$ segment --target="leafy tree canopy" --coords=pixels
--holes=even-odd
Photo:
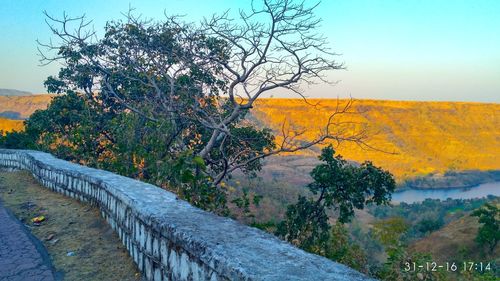
[[[314,194],[315,198],[307,198],[300,195],[297,203],[288,206],[285,220],[280,223],[277,228],[277,234],[302,248],[313,251],[315,247],[323,248],[330,237],[330,228],[328,210],[335,210],[338,214],[338,223],[344,223],[350,221],[356,209],[363,209],[366,204],[388,204],[395,187],[395,181],[390,173],[374,166],[371,162],[366,162],[358,166],[349,163],[339,155],[335,156],[335,152],[332,146],[324,147],[319,158],[323,163],[315,167],[311,173],[313,180],[308,186],[309,190]]]
[[[478,209],[474,211],[471,215],[479,218],[479,223],[483,224],[479,229],[476,238],[477,243],[483,246],[487,246],[491,253],[495,249],[500,239],[500,211],[497,206],[487,203],[483,207]]]
[[[167,130],[163,139],[166,153],[179,153],[188,149],[203,159],[207,168],[202,172],[216,185],[229,176],[235,170],[251,173],[262,168],[259,160],[270,155],[300,150],[330,139],[338,141],[348,140],[362,142],[358,134],[347,135],[333,129],[333,116],[343,112],[346,108],[333,112],[324,132],[316,139],[302,144],[294,138],[296,134],[285,132],[284,142],[276,145],[274,136],[269,129],[258,128],[245,118],[256,102],[263,93],[280,88],[304,98],[300,85],[321,81],[325,83],[324,72],[343,68],[333,60],[335,54],[329,51],[327,40],[315,31],[320,21],[314,17],[315,6],[309,7],[291,0],[264,1],[254,2],[249,11],[241,11],[236,19],[230,18],[227,13],[206,19],[200,24],[187,23],[174,16],[168,16],[159,22],[136,17],[131,10],[124,20],[108,21],[102,37],[89,27],[90,22],[83,17],[72,18],[65,15],[60,20],[47,14],[49,27],[56,38],[47,44],[40,43],[42,63],[61,62],[64,66],[57,76],[48,78],[45,84],[49,92],[60,93],[71,91],[81,93],[81,97],[89,101],[102,112],[115,114],[132,113]]]

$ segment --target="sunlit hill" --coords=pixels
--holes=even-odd
[[[371,100],[355,100],[352,107],[352,114],[346,114],[336,117],[339,124],[346,122],[366,125],[367,144],[375,149],[363,148],[353,143],[343,142],[336,150],[346,158],[361,162],[367,159],[389,170],[399,178],[403,178],[432,173],[440,173],[452,170],[500,170],[500,130],[500,104],[456,102],[426,102]],[[253,115],[264,124],[280,132],[284,120],[297,130],[306,132],[298,138],[306,139],[317,135],[339,103],[339,108],[346,104],[346,100],[337,101],[329,99],[309,100],[309,104],[319,104],[313,107],[298,99],[267,99],[258,102]],[[299,152],[303,154],[314,154],[313,150]]]
[[[340,114],[334,119],[338,124],[355,122],[356,126],[346,126],[347,130],[361,126],[366,129],[366,143],[373,148],[359,146],[353,143],[343,142],[336,150],[346,158],[359,162],[370,160],[376,164],[390,170],[399,179],[432,173],[441,173],[452,170],[500,170],[500,130],[500,104],[488,103],[391,101],[381,100],[355,100],[349,114]],[[318,136],[319,130],[323,129],[330,115],[338,108],[342,108],[348,100],[320,99],[310,100],[306,103],[300,99],[271,99],[259,100],[252,113],[254,118],[262,125],[274,129],[278,135],[276,140],[281,141],[280,134],[284,122],[291,130],[305,132],[296,139],[305,140]],[[0,97],[0,113],[5,112],[26,118],[37,109],[45,109],[52,96],[46,95],[16,97]],[[0,122],[0,130],[8,131],[22,129],[22,121],[2,118]],[[314,148],[299,152],[299,155],[316,156],[320,148]],[[333,124],[333,130],[337,129]]]

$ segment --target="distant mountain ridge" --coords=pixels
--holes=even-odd
[[[391,171],[399,180],[434,174],[433,180],[448,172],[455,171],[478,170],[482,171],[500,170],[500,149],[500,104],[492,103],[452,102],[421,102],[374,100],[356,100],[353,107],[357,113],[338,117],[338,122],[352,122],[367,124],[368,141],[373,147],[397,154],[389,154],[377,151],[363,149],[352,143],[344,143],[336,150],[346,158],[359,163],[368,160]],[[312,104],[321,103],[317,107],[308,105],[299,99],[262,99],[255,105],[251,118],[260,125],[273,129],[278,134],[277,141],[281,141],[280,134],[284,119],[291,127],[307,131],[297,138],[301,140],[314,138],[323,127],[329,116],[337,108],[337,99],[309,100]],[[54,95],[43,95],[19,96],[0,96],[0,117],[12,119],[27,119],[36,109],[45,109]],[[298,179],[303,178],[317,162],[319,147],[314,148],[295,154],[299,162],[306,166]],[[279,157],[270,162],[276,169],[265,168],[270,172],[287,174],[288,169],[297,174],[297,167],[286,167],[287,161],[280,161]],[[342,130],[342,126],[332,126],[332,130]],[[340,100],[341,105],[346,103],[346,100]]]
[[[0,95],[0,117],[11,119],[25,119],[29,117],[35,110],[40,109],[45,109],[51,100],[54,95],[43,94],[41,95],[15,96],[4,96]]]
[[[0,96],[29,96],[33,95],[31,92],[19,90],[14,89],[10,89],[0,88]]]

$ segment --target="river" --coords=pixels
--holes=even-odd
[[[491,182],[468,188],[457,188],[435,189],[410,189],[399,192],[393,193],[392,198],[392,202],[401,202],[410,203],[419,202],[423,201],[428,198],[435,199],[446,200],[447,198],[458,199],[467,199],[487,197],[489,195],[500,196],[500,182]]]

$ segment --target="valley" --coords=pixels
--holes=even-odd
[[[404,239],[405,243],[409,243],[408,251],[428,253],[440,260],[448,256],[468,258],[473,257],[474,238],[478,228],[477,220],[469,216],[472,209],[477,208],[488,199],[473,199],[497,193],[500,176],[499,150],[500,144],[500,105],[496,104],[444,102],[417,102],[356,100],[348,113],[338,115],[332,123],[333,132],[343,136],[362,134],[366,136],[363,140],[370,147],[362,147],[349,142],[333,143],[337,152],[354,165],[369,160],[394,174],[398,184],[399,191],[393,194],[393,207],[370,207],[364,210],[357,210],[355,219],[347,225],[350,239],[371,253],[367,258],[369,266],[377,266],[386,259],[383,248],[371,235],[374,224],[386,218],[402,217],[408,223],[409,229]],[[254,176],[238,172],[227,181],[230,201],[243,195],[245,190],[251,196],[263,196],[258,206],[250,205],[248,211],[243,211],[232,202],[228,205],[237,220],[274,232],[277,222],[283,219],[288,206],[296,201],[299,195],[312,196],[306,187],[312,180],[309,173],[320,162],[317,158],[320,148],[328,143],[295,153],[287,153],[266,158],[263,163],[263,169]],[[316,137],[332,113],[346,104],[348,100],[309,100],[310,105],[296,99],[265,99],[258,102],[248,120],[259,126],[273,129],[278,143],[283,140],[282,132],[297,133],[297,141],[306,141]],[[0,97],[0,131],[23,131],[23,119],[27,118],[36,110],[46,108],[53,96],[49,95]],[[438,231],[427,234],[419,232],[419,226],[426,220],[440,222]],[[423,201],[428,197],[442,199],[442,204],[437,201]],[[463,242],[462,252],[457,252],[457,245]],[[335,219],[336,213],[331,212],[330,216]],[[456,207],[463,210],[455,214]],[[445,199],[452,196],[452,202]],[[437,220],[441,216],[444,220]]]
[[[466,171],[476,171],[473,185],[490,181],[491,173],[484,174],[480,172],[500,170],[500,149],[500,104],[490,103],[391,101],[380,100],[355,100],[348,114],[341,114],[336,117],[332,127],[335,132],[348,135],[362,132],[367,137],[363,140],[373,148],[361,147],[353,143],[343,142],[336,146],[337,152],[345,158],[359,163],[369,160],[394,174],[400,184],[419,177],[425,177],[427,181],[432,178],[431,184],[421,180],[419,188],[423,188],[435,186],[432,181],[443,179],[441,185],[451,182],[450,173]],[[280,133],[283,123],[292,131],[305,132],[296,138],[302,141],[314,138],[327,122],[328,118],[338,106],[342,108],[348,100],[320,99],[307,100],[309,104],[299,99],[271,99],[259,100],[251,117],[254,122],[272,129],[277,133],[277,141],[282,140]],[[0,96],[0,117],[17,116],[19,120],[26,118],[36,110],[45,108],[54,95],[33,95],[31,96]],[[296,167],[289,167],[297,164],[306,175],[316,161],[320,147],[315,147],[295,154],[272,157],[268,162],[263,177],[273,174],[291,175],[286,171],[297,172]],[[20,122],[3,120],[0,123],[4,130],[20,129]],[[448,187],[461,187],[461,184],[472,185],[463,181],[471,176],[467,175]],[[291,162],[285,159],[291,156],[295,160]],[[303,175],[297,175],[298,180],[303,179]]]

